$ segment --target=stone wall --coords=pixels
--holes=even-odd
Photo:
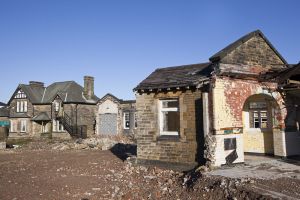
[[[10,117],[19,117],[21,115],[25,115],[29,117],[33,117],[33,107],[32,103],[28,100],[27,101],[27,113],[17,113],[17,101],[23,101],[26,99],[13,99],[10,104],[9,107],[10,105]]]
[[[138,119],[137,138],[137,154],[138,160],[150,160],[177,163],[187,163],[191,164],[196,162],[197,151],[196,108],[196,103],[202,102],[201,97],[201,91],[191,91],[190,90],[183,92],[181,91],[164,93],[138,94],[136,96],[136,106]],[[176,138],[164,140],[160,135],[159,131],[158,110],[158,104],[159,100],[164,98],[179,98],[180,122],[180,132],[178,137]],[[199,131],[198,134],[202,134]]]
[[[283,62],[271,48],[265,41],[261,36],[257,35],[253,37],[246,42],[242,44],[234,50],[231,52],[221,60],[221,63],[233,64],[242,65],[246,65],[255,69],[257,67],[264,70],[265,71],[271,68],[281,67],[279,66],[285,63],[283,63]],[[262,69],[261,66],[265,66]]]
[[[76,113],[77,115],[77,125],[79,126],[86,125],[87,127],[87,135],[88,137],[92,137],[95,133],[96,123],[96,117],[95,115],[97,107],[96,105],[81,104],[75,105],[77,104],[64,104],[64,109],[65,113],[70,116],[73,122],[73,125],[76,125]],[[77,108],[77,113],[76,111]]]
[[[123,116],[118,120],[120,120],[119,124],[121,132],[121,134],[125,134],[126,135],[131,134],[135,134],[137,129],[136,128],[138,127],[135,127],[135,117],[136,107],[135,103],[131,102],[127,102],[129,103],[122,103],[120,106],[120,116]],[[124,117],[123,117],[125,112],[129,112],[130,118],[130,128],[128,129],[124,129]]]

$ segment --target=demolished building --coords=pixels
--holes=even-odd
[[[244,36],[211,57],[208,63],[204,63],[157,69],[134,89],[136,93],[136,106],[138,119],[137,142],[138,147],[137,152],[138,162],[164,162],[177,164],[181,163],[193,165],[206,163],[212,166],[244,162],[245,153],[268,154],[281,157],[300,155],[300,138],[298,116],[299,80],[300,66],[289,65],[261,31],[257,30]]]

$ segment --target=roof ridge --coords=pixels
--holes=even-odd
[[[275,53],[283,62],[283,63],[287,64],[287,62],[283,57],[272,44],[263,33],[261,30],[257,29],[257,30],[250,32],[231,43],[224,48],[219,51],[209,58],[209,59],[211,62],[215,62],[220,60],[230,53],[242,44],[246,42],[255,36],[258,35],[264,40]]]
[[[200,63],[188,64],[175,66],[163,67],[158,68],[155,70],[162,70],[167,69],[165,70],[169,69],[176,68],[186,67],[200,65],[213,64],[210,62],[203,62],[205,63]]]

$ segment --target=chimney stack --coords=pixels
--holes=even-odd
[[[88,76],[84,76],[84,95],[87,100],[91,100],[94,95],[94,77]]]

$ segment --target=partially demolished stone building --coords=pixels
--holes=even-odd
[[[299,88],[300,80],[300,65],[289,65],[261,31],[257,30],[246,35],[212,56],[207,63],[164,68],[157,69],[134,89],[136,93],[136,104],[138,124],[137,133],[137,156],[139,162],[156,162],[181,163],[194,165],[198,163],[206,163],[212,166],[244,162],[244,153],[267,154],[283,157],[300,155],[299,108],[300,92]]]

